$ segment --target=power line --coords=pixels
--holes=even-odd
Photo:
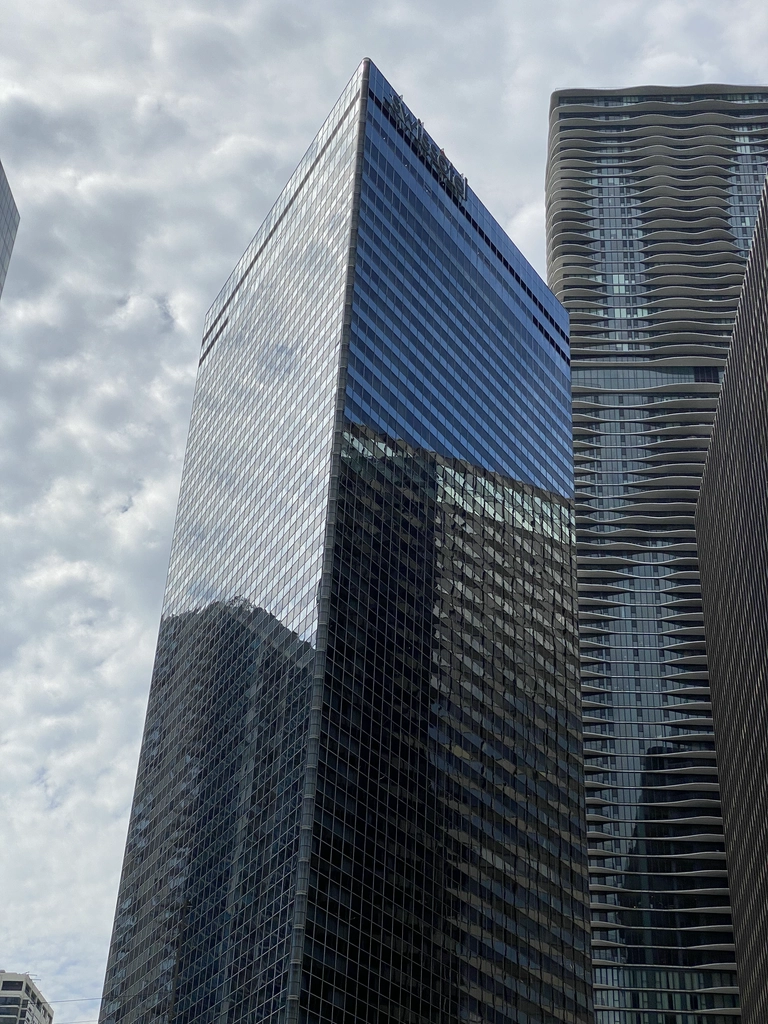
[[[100,996],[98,997],[90,997],[76,998],[53,1000],[46,1000],[49,1004],[60,1003],[64,1003],[90,1001],[99,1001],[103,998]]]

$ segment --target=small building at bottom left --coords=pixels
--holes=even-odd
[[[53,1024],[53,1010],[29,975],[0,970],[0,1024],[15,1024],[22,1021],[26,1024]]]

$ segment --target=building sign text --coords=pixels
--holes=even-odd
[[[467,200],[467,179],[458,171],[424,129],[423,123],[410,112],[403,102],[402,97],[393,94],[385,105],[398,126],[403,131],[427,166],[437,174],[438,178],[450,194],[460,200]]]

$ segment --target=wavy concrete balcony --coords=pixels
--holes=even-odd
[[[597,1024],[724,1024],[739,1018],[718,777],[714,749],[694,523],[694,511],[765,168],[768,145],[768,88],[701,86],[685,89],[645,88],[622,91],[562,91],[552,97],[547,188],[548,281],[571,317],[579,586]]]

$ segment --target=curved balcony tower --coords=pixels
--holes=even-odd
[[[695,504],[765,170],[768,141],[768,89],[704,84],[696,87],[556,92],[552,97],[547,185],[548,283],[569,311],[571,325],[580,629],[585,727],[595,999],[597,1024],[732,1024],[739,1012],[717,767],[714,748],[694,522]]]

